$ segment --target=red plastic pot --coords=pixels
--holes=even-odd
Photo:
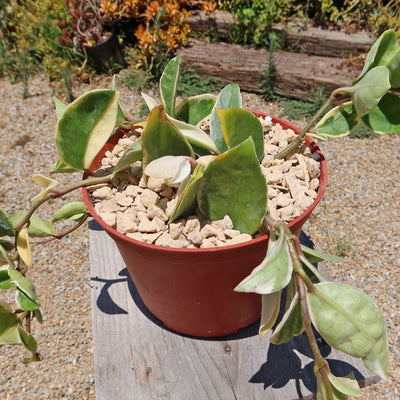
[[[265,258],[268,236],[264,236],[236,245],[205,249],[176,249],[148,244],[126,237],[105,223],[96,213],[92,205],[88,191],[84,187],[83,194],[86,205],[94,218],[115,241],[130,274],[143,301],[149,310],[169,328],[184,334],[203,337],[214,337],[232,334],[254,322],[260,317],[261,307],[260,295],[234,292],[234,288]],[[327,182],[327,170],[326,163],[318,147],[308,137],[307,144],[311,146],[313,152],[321,155],[320,184],[317,198],[303,214],[288,224],[293,234],[300,235],[302,227],[321,198],[325,190]],[[113,136],[98,154],[91,166],[92,171],[98,169],[105,152],[113,148],[121,136]],[[284,120],[271,116],[274,123],[280,123],[285,129],[290,128],[299,134],[299,129]],[[268,116],[264,113],[253,112],[258,116]]]

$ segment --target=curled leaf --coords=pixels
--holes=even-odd
[[[142,96],[146,104],[149,109],[150,112],[155,108],[159,105],[158,104],[156,100],[150,96],[144,93],[141,93]]]
[[[18,271],[15,269],[10,267],[7,271],[10,278],[15,286],[26,295],[29,299],[37,304],[38,304],[37,296],[36,293],[35,288],[31,281],[25,277]]]
[[[35,174],[32,178],[33,180],[43,186],[44,186],[45,189],[37,195],[32,198],[31,200],[32,202],[36,202],[41,200],[45,198],[49,193],[51,193],[53,188],[58,185],[57,181],[40,174]]]
[[[279,313],[280,307],[281,291],[268,294],[262,294],[262,310],[259,331],[259,336],[261,340],[272,328],[275,323]]]
[[[115,175],[122,170],[130,166],[137,161],[141,160],[143,157],[143,153],[140,139],[138,139],[124,154],[119,160],[116,165],[114,169],[113,174]]]
[[[191,170],[191,166],[188,160],[183,156],[163,156],[147,164],[144,170],[145,175],[160,179],[165,179],[173,184],[180,183],[190,175]]]
[[[210,115],[216,101],[217,97],[211,94],[201,94],[203,95],[193,96],[188,98],[179,105],[176,110],[176,118],[180,119],[192,125],[196,125],[205,118]]]
[[[32,257],[30,248],[28,230],[25,226],[19,233],[17,239],[17,251],[20,257],[24,263],[28,266],[30,266]]]
[[[343,377],[337,377],[331,373],[328,374],[328,378],[332,385],[340,392],[346,395],[353,396],[357,397],[363,395],[357,381],[355,377],[353,372]]]

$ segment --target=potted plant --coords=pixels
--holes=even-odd
[[[209,271],[194,268],[195,280],[201,280],[203,275],[220,269],[220,263],[227,264],[226,256],[231,249],[237,261],[218,283],[209,280],[209,286],[203,288],[203,299],[212,296],[215,291],[223,292],[222,283],[234,276],[229,288],[246,297],[249,292],[263,295],[260,336],[264,336],[276,323],[282,291],[286,288],[287,296],[284,316],[275,327],[270,341],[282,344],[305,330],[314,354],[319,399],[340,399],[361,394],[354,376],[336,377],[330,372],[327,362],[320,354],[312,326],[316,329],[329,345],[356,357],[361,357],[368,368],[383,378],[387,376],[387,348],[386,329],[382,315],[367,295],[354,287],[329,281],[311,264],[319,260],[335,258],[301,246],[297,235],[306,215],[299,218],[300,227],[271,217],[267,209],[267,184],[260,165],[265,149],[260,121],[250,112],[241,108],[239,91],[236,85],[228,85],[217,98],[207,95],[194,97],[176,107],[176,90],[180,61],[179,57],[170,61],[160,81],[162,105],[145,96],[152,111],[146,121],[126,122],[116,90],[91,91],[67,106],[56,99],[56,109],[59,119],[56,135],[56,145],[60,159],[52,169],[53,173],[85,171],[84,179],[60,190],[55,180],[37,174],[32,178],[45,187],[34,199],[28,212],[10,214],[0,209],[0,289],[15,290],[16,310],[2,300],[0,304],[0,344],[21,344],[33,354],[27,361],[38,359],[37,344],[30,332],[33,317],[41,321],[40,306],[32,283],[26,276],[31,261],[30,236],[54,236],[53,223],[65,219],[76,220],[76,226],[71,231],[81,225],[88,215],[86,205],[74,202],[64,205],[54,216],[52,223],[42,220],[35,213],[41,204],[79,188],[101,189],[106,184],[120,185],[122,179],[127,179],[136,193],[140,187],[145,191],[151,180],[158,179],[163,181],[165,192],[177,186],[176,198],[171,207],[169,216],[170,226],[190,214],[197,205],[210,221],[229,224],[223,228],[250,236],[261,229],[259,237],[243,243],[208,249],[168,249],[163,257],[174,257],[173,262],[182,274],[192,267],[186,257],[194,254],[191,262],[196,265],[196,258],[207,258],[210,265]],[[273,155],[272,160],[293,157],[314,126],[317,136],[341,136],[349,133],[362,121],[378,133],[393,134],[400,131],[398,112],[400,100],[395,92],[400,86],[400,47],[394,31],[390,30],[382,35],[368,53],[363,71],[350,87],[337,89],[317,114],[288,146]],[[135,255],[139,264],[149,258],[159,262],[160,256],[156,254],[162,247],[130,238],[126,239],[108,224],[97,217],[93,197],[84,189],[85,201],[91,212],[115,239],[125,260],[129,262],[129,241],[137,247]],[[109,137],[114,130],[120,135],[130,132],[135,139],[124,154],[103,174],[95,174],[105,153],[116,146],[118,136]],[[150,307],[165,279],[162,269],[154,268],[157,274],[137,285],[146,304]],[[252,294],[251,306],[256,310],[244,324],[258,318],[260,298]],[[210,136],[199,128],[210,113]],[[135,282],[152,266],[148,265],[137,274],[128,266]],[[125,208],[133,201],[119,198]],[[250,253],[251,263],[241,268]],[[323,185],[321,166],[320,191]],[[187,304],[181,301],[182,313]],[[151,194],[147,204],[155,200]],[[160,280],[161,286],[152,286]],[[189,283],[189,292],[195,289]],[[242,315],[238,305],[237,315]],[[138,134],[138,126],[144,129]]]
[[[82,49],[91,65],[99,72],[107,72],[111,69],[113,69],[115,64],[122,66],[127,66],[122,49],[113,25],[112,21],[103,16],[97,2],[92,0],[85,0],[79,1],[74,0],[67,2],[70,8],[69,12],[73,19],[73,24],[76,28],[76,34],[72,40],[76,49]]]

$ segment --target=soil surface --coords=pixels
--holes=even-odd
[[[318,248],[343,255],[345,261],[339,265],[326,264],[332,279],[357,286],[369,294],[383,312],[388,328],[389,354],[389,379],[363,390],[363,399],[400,399],[400,318],[399,307],[400,229],[398,200],[400,196],[400,157],[397,150],[400,146],[400,135],[393,137],[373,137],[365,139],[338,139],[320,144],[328,163],[328,187],[322,201],[304,228]],[[2,368],[0,379],[0,398],[5,400],[46,399],[95,399],[90,296],[90,278],[88,229],[82,229],[59,242],[34,246],[34,260],[29,275],[36,284],[44,317],[43,325],[34,324],[34,329],[43,361],[24,365],[20,361],[26,354],[17,347],[0,347],[0,364]],[[53,142],[56,120],[51,97],[52,91],[45,77],[36,77],[31,80],[29,89],[32,97],[22,99],[23,84],[12,85],[5,79],[0,79],[0,206],[10,212],[27,209],[30,198],[40,190],[30,178],[35,173],[48,174],[49,168],[57,159]],[[243,92],[244,106],[277,115],[282,111],[277,103],[266,103],[256,95]],[[122,102],[136,118],[141,102],[139,93],[121,86]],[[86,85],[76,85],[75,96],[90,89],[111,87],[111,77],[101,77]],[[42,216],[48,219],[61,203],[53,202],[43,209]],[[68,199],[80,199],[80,193],[76,193]],[[61,175],[58,179],[64,184],[68,178]],[[6,298],[12,304],[13,299]]]

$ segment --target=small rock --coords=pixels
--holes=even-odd
[[[92,193],[94,197],[102,200],[106,200],[111,199],[113,193],[111,188],[108,186],[104,186],[102,187],[97,189],[92,192],[94,193]]]
[[[114,227],[116,222],[116,214],[111,212],[103,212],[99,214],[102,220],[108,225],[112,227]]]
[[[149,189],[144,189],[142,193],[140,194],[140,198],[142,202],[143,205],[147,208],[152,204],[156,204],[158,197],[157,193]]]

